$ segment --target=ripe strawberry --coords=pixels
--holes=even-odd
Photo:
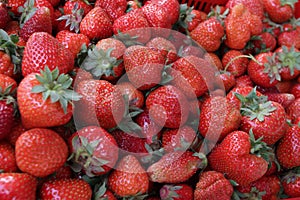
[[[174,200],[182,200],[193,199],[193,191],[192,187],[186,184],[179,184],[175,185],[164,185],[160,190],[160,198],[163,200],[173,199]]]
[[[222,81],[223,82],[225,91],[228,92],[236,85],[236,81],[234,75],[233,77],[232,73],[228,72],[220,71],[220,74],[218,76]]]
[[[276,93],[268,92],[263,95],[266,95],[268,98],[268,100],[276,102],[280,104],[285,108],[286,108],[295,100],[295,96],[293,94],[285,93]]]
[[[296,125],[293,126],[288,128],[287,132],[286,133],[280,141],[277,147],[276,151],[276,155],[279,162],[282,167],[287,168],[292,168],[300,165],[300,147],[300,127]]]
[[[106,183],[101,184],[103,185],[96,185],[94,191],[95,191],[94,193],[95,197],[93,197],[97,200],[117,200],[117,199],[114,195],[111,190],[107,189]]]
[[[82,20],[80,24],[80,32],[85,35],[91,40],[96,39],[101,39],[106,38],[112,36],[113,32],[112,26],[112,22],[111,20],[105,11],[100,7],[94,7]]]
[[[199,127],[198,129],[201,135],[209,140],[215,141],[219,141],[223,140],[226,135],[238,129],[241,121],[241,115],[238,108],[237,108],[232,104],[224,97],[216,96],[217,97],[212,97],[205,100],[201,107],[200,117],[199,122]]]
[[[253,44],[255,49],[255,52],[259,53],[262,52],[273,51],[275,48],[277,43],[276,39],[271,33],[267,32],[264,32],[259,35],[255,36],[252,37],[250,42],[252,41]]]
[[[72,178],[73,174],[72,174],[73,172],[70,166],[66,165],[63,166],[59,168],[59,169],[55,171],[53,175],[49,177],[49,179],[54,180],[63,179],[67,179]]]
[[[290,93],[294,95],[296,99],[297,98],[300,98],[300,84],[299,83],[295,83],[290,90]]]
[[[211,168],[216,171],[223,173],[226,173],[227,177],[235,181],[242,186],[246,186],[252,182],[257,180],[263,176],[266,172],[268,167],[268,162],[261,157],[260,153],[265,154],[268,148],[265,143],[260,142],[261,139],[255,141],[254,136],[242,131],[234,131],[225,137],[223,141],[217,146],[213,149],[208,157],[208,160]]]
[[[146,172],[141,165],[137,159],[132,155],[127,155],[120,160],[115,169],[109,176],[108,179],[108,185],[110,190],[111,190],[117,195],[121,197],[132,196],[139,194],[143,194],[147,192],[149,188],[149,180]]]
[[[69,89],[72,83],[72,79],[68,75],[64,74],[59,74],[58,68],[52,71],[51,72],[47,66],[45,71],[41,71],[40,74],[34,73],[30,74],[23,79],[20,84],[17,91],[18,103],[19,108],[23,125],[27,128],[40,127],[50,127],[57,126],[65,124],[70,120],[72,116],[73,106],[70,101],[77,101],[81,98],[77,93],[70,89]]]
[[[112,21],[114,21],[120,17],[124,15],[127,8],[127,1],[125,0],[118,0],[114,1],[106,0],[96,0],[95,5],[96,8],[98,6],[104,9],[109,16]]]
[[[187,30],[190,32],[194,30],[200,23],[206,20],[207,16],[208,15],[204,12],[194,9],[192,9],[190,14],[193,16],[191,21],[188,21],[187,26]]]
[[[7,25],[10,20],[11,22],[11,19],[9,15],[8,10],[6,6],[6,4],[2,3],[0,3],[0,29],[2,29],[6,28]]]
[[[202,200],[206,199],[215,200],[223,199],[226,200],[230,200],[233,193],[233,187],[229,181],[225,178],[223,174],[215,171],[208,171],[201,173],[194,192],[194,200]]]
[[[0,141],[0,158],[2,158],[0,161],[0,168],[2,171],[3,172],[15,172],[17,171],[17,167],[16,162],[15,153],[14,149],[8,142],[4,141]]]
[[[158,161],[151,165],[147,170],[148,175],[150,180],[154,182],[163,183],[178,183],[186,181],[190,178],[196,173],[199,168],[205,168],[207,164],[206,158],[204,154],[198,153],[193,154],[192,152],[188,151],[175,151],[166,154]]]
[[[83,44],[84,46],[84,43],[87,47],[89,44],[89,38],[83,34],[79,33],[80,34],[73,33],[67,30],[65,30],[57,33],[56,38],[61,44],[73,54],[73,58],[75,59],[80,51]]]
[[[89,176],[92,176],[105,174],[111,170],[114,166],[117,161],[118,157],[118,151],[117,144],[113,136],[109,134],[106,130],[100,127],[93,126],[89,126],[79,130],[70,137],[69,142],[70,150],[72,154],[73,169],[77,172],[81,171],[81,170]]]
[[[300,194],[300,182],[299,173],[299,169],[298,167],[291,170],[285,174],[281,181],[282,186],[285,193],[286,194],[290,197],[295,197],[295,199],[299,198]]]
[[[165,60],[162,54],[148,47],[136,46],[132,46],[126,49],[123,57],[125,69],[129,80],[135,87],[141,90],[147,90],[155,86],[161,82],[162,75],[162,71],[164,66]]]
[[[71,13],[75,11],[74,10],[75,4],[79,4],[76,6],[77,10],[82,9],[83,9],[83,13],[82,16],[84,16],[92,10],[93,6],[91,4],[87,3],[88,1],[81,0],[77,0],[73,1],[74,0],[70,0],[66,1],[66,2],[63,7],[64,13],[64,14],[68,15],[69,14],[73,14]]]
[[[236,84],[235,86],[236,88],[251,87],[253,88],[254,87],[253,83],[251,79],[248,75],[243,75],[235,79],[236,80]]]
[[[222,58],[222,63],[225,69],[225,71],[227,71],[229,72],[236,77],[238,77],[242,75],[246,72],[249,61],[246,57],[243,57],[243,55],[240,51],[234,50],[230,50],[224,54]]]
[[[292,47],[293,46],[298,49],[300,48],[300,28],[297,28],[297,30],[287,31],[282,32],[278,37],[278,44],[279,46],[283,46]]]
[[[165,9],[166,11],[164,12],[168,13],[168,20],[171,24],[171,25],[175,24],[179,17],[180,9],[180,5],[178,1],[176,0],[150,0],[146,2],[145,5],[150,4],[156,4],[161,7]]]
[[[210,52],[206,52],[208,53],[204,54],[203,58],[207,61],[208,61],[219,70],[223,70],[224,68],[220,59],[219,56],[214,53]]]
[[[21,119],[17,118],[15,118],[13,124],[12,128],[10,132],[6,137],[6,138],[11,145],[14,146],[15,146],[16,140],[17,142],[18,137],[26,131],[28,130],[23,126],[22,122],[21,124]]]
[[[274,175],[272,176],[264,176],[260,179],[251,183],[250,185],[242,187],[237,187],[237,190],[241,193],[243,194],[241,196],[244,200],[244,198],[248,199],[253,198],[258,198],[264,200],[277,200],[279,195],[280,189],[280,181],[278,177]]]
[[[12,89],[14,86],[14,90],[16,86],[16,82],[11,79],[12,80],[12,84],[9,80],[10,78],[5,75],[0,75],[0,80],[3,81],[0,85],[0,139],[2,139],[6,137],[10,132],[13,125],[14,115],[15,99],[10,95],[14,93]],[[6,84],[11,84],[7,87]],[[7,79],[9,79],[8,80],[4,80]]]
[[[142,92],[136,88],[129,82],[120,82],[122,83],[118,83],[117,86],[124,97],[125,94],[128,97],[129,107],[136,107],[142,109],[144,105],[144,96]]]
[[[16,142],[15,152],[17,165],[21,171],[31,174],[37,177],[43,177],[47,176],[51,174],[60,168],[67,160],[68,152],[68,148],[66,144],[62,138],[55,132],[51,130],[42,128],[36,128],[27,131],[20,135]]]
[[[21,15],[21,11],[20,13],[18,9],[20,6],[24,6],[24,5],[26,1],[27,0],[10,0],[8,1],[7,2],[7,6],[11,9],[9,9],[15,16],[19,16]]]
[[[214,17],[212,17],[200,23],[190,34],[191,38],[194,40],[202,47],[207,51],[210,52],[216,51],[220,46],[221,44],[221,40],[224,35],[224,29],[220,21]]]
[[[79,179],[61,179],[57,180],[51,180],[44,183],[43,183],[42,187],[40,191],[40,196],[42,200],[58,198],[61,199],[75,199],[86,200],[90,200],[92,196],[92,190],[88,183],[83,180]]]
[[[151,27],[168,28],[169,30],[172,26],[171,22],[169,18],[169,14],[166,9],[165,9],[161,6],[157,4],[151,3],[145,4],[142,8],[143,13],[148,21]]]
[[[146,106],[149,111],[150,116],[154,121],[156,123],[160,126],[164,126],[168,128],[178,128],[184,124],[187,120],[189,112],[189,107],[187,99],[181,91],[175,87],[170,85],[165,85],[167,86],[162,86],[155,90],[150,93],[146,100]]]
[[[232,9],[234,6],[241,3],[242,4],[253,14],[257,15],[258,16],[262,19],[264,18],[264,14],[263,5],[261,1],[257,0],[229,0],[226,4],[226,8]]]
[[[266,12],[267,12],[268,16],[273,22],[280,23],[286,22],[288,20],[293,16],[293,12],[294,6],[295,1],[286,0],[282,1],[278,0],[261,0],[262,3]]]
[[[295,122],[297,119],[298,118],[300,117],[300,98],[298,98],[294,100],[289,106],[290,107],[287,107],[286,111],[288,116],[291,118],[292,122]]]
[[[241,101],[237,98],[237,94],[245,97],[250,94],[249,93],[253,92],[253,89],[255,88],[248,86],[244,87],[236,87],[231,90],[227,95],[226,97],[229,101],[230,102],[234,105],[239,109],[240,109],[242,105]],[[259,91],[255,91],[257,96],[261,96],[262,95]]]
[[[0,185],[1,189],[0,194],[0,199],[4,200],[19,199],[36,199],[36,195],[37,185],[38,182],[36,178],[28,174],[24,173],[1,173],[0,176]]]

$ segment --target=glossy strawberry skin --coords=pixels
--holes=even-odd
[[[75,0],[77,1],[68,1],[64,4],[63,8],[64,12],[64,14],[72,14],[72,11],[76,3],[78,4],[78,9],[82,9],[81,8],[84,10],[83,15],[84,16],[89,12],[91,11],[93,7],[92,5],[88,5],[85,1],[79,0]]]
[[[0,139],[2,139],[6,137],[9,134],[12,127],[13,126],[14,112],[13,103],[7,104],[6,100],[0,100]]]
[[[96,6],[98,6],[104,9],[109,16],[112,21],[113,21],[124,15],[127,7],[127,1],[125,0],[118,0],[114,1],[106,0],[96,0],[95,5]]]
[[[170,29],[172,25],[167,12],[166,9],[165,9],[159,5],[151,3],[147,4],[142,7],[142,10],[151,27],[155,27],[166,28]]]
[[[14,148],[7,142],[5,141],[1,141],[0,144],[0,157],[2,158],[0,162],[0,169],[4,171],[2,172],[15,172],[17,171],[17,167],[16,163],[15,154]]]
[[[0,51],[0,73],[3,74],[7,75],[8,76],[13,77],[14,73],[14,64],[13,64],[11,59],[9,55],[2,51]]]
[[[117,86],[120,90],[120,91],[123,95],[127,95],[128,96],[129,106],[134,106],[142,109],[144,105],[144,99],[145,101],[144,95],[141,91],[136,88],[129,82],[121,82],[123,83],[118,83]]]
[[[229,64],[226,70],[226,71],[231,72],[232,75],[236,77],[238,77],[242,75],[246,72],[249,61],[247,58],[239,58],[234,61],[231,62],[231,64]],[[224,68],[226,67],[229,62],[233,59],[238,56],[242,56],[243,55],[240,51],[234,50],[230,50],[224,54],[222,58],[222,63]]]
[[[241,108],[241,104],[242,105],[240,100],[236,97],[235,93],[237,93],[243,96],[247,96],[253,89],[253,87],[248,86],[246,87],[236,87],[231,90],[226,96],[227,100],[237,107],[239,109]],[[260,96],[263,94],[258,91],[256,91],[256,95],[259,96]]]
[[[156,4],[161,7],[165,9],[167,14],[168,14],[168,20],[171,25],[173,25],[178,19],[180,11],[180,6],[178,1],[174,0],[151,0],[146,2],[145,5],[148,4]]]
[[[263,3],[265,10],[268,14],[269,18],[273,21],[277,23],[282,23],[286,21],[292,17],[293,15],[293,10],[291,6],[289,5],[282,5],[280,0],[262,0],[261,2]]]
[[[293,46],[298,49],[300,48],[300,28],[296,29],[298,30],[286,31],[281,33],[278,37],[278,44],[279,46],[283,46],[283,45],[288,47],[292,47]]]
[[[261,1],[257,0],[252,1],[246,0],[229,0],[226,4],[226,8],[232,9],[234,6],[240,3],[241,3],[246,6],[249,11],[253,14],[258,15],[262,20],[264,16],[264,14],[263,5]]]

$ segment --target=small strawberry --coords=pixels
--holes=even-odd
[[[15,120],[14,120],[12,128],[10,132],[6,137],[6,138],[12,146],[15,146],[16,140],[17,142],[18,137],[26,131],[27,131],[27,130],[23,125],[20,118],[15,118]]]
[[[92,196],[92,190],[88,183],[83,180],[79,179],[60,179],[58,180],[51,180],[44,183],[43,183],[42,187],[40,191],[40,196],[42,200],[52,199],[56,198],[63,199],[75,199],[86,200],[90,200]]]
[[[225,178],[223,174],[215,171],[208,171],[201,173],[199,177],[199,181],[197,183],[194,193],[194,200],[205,200],[203,199],[218,200],[222,199],[226,200],[230,200],[233,193],[233,187],[230,182],[230,181]]]
[[[66,2],[63,7],[64,13],[65,14],[67,15],[70,14],[74,13],[74,9],[76,4],[79,4],[76,6],[77,10],[78,10],[82,8],[83,9],[83,13],[82,16],[84,16],[89,12],[91,11],[93,7],[92,5],[88,3],[88,1],[81,0],[77,0],[73,1],[74,0],[70,0]]]
[[[0,194],[0,199],[5,200],[18,199],[22,199],[27,200],[32,199],[32,200],[36,199],[36,194],[37,186],[38,182],[36,178],[28,174],[24,173],[1,173],[0,176],[0,185],[1,189]]]
[[[2,3],[0,3],[0,29],[2,29],[6,28],[7,25],[10,20],[11,22],[11,18],[10,18],[6,4]]]
[[[252,87],[253,89],[254,85],[251,79],[248,75],[243,75],[235,79],[236,80],[236,84],[235,86],[236,88],[251,87]]]
[[[262,3],[266,12],[267,12],[269,18],[273,21],[277,23],[282,23],[288,21],[293,15],[293,11],[295,2],[298,2],[295,0],[261,0]]]
[[[222,62],[219,57],[219,56],[214,53],[210,52],[208,52],[204,54],[203,58],[207,61],[208,61],[219,70],[223,70],[224,68]]]
[[[47,176],[51,174],[60,168],[67,160],[68,152],[68,148],[64,140],[55,132],[51,130],[47,129],[40,128],[36,128],[27,131],[20,135],[17,140],[15,149],[16,161],[18,166],[21,171],[31,174],[37,177],[43,177]]]
[[[21,14],[21,12],[19,12],[19,7],[24,6],[24,5],[26,1],[27,0],[9,0],[8,2],[7,0],[7,5],[10,9],[9,10],[16,16],[20,16]]]
[[[244,57],[242,53],[240,51],[234,50],[230,50],[224,54],[222,58],[222,63],[225,69],[223,70],[230,72],[233,76],[238,77],[242,75],[246,72],[249,61],[246,57]]]
[[[0,158],[2,158],[0,162],[0,168],[1,172],[16,172],[18,168],[17,167],[16,161],[14,148],[7,142],[5,141],[1,141],[0,144]]]
[[[279,46],[283,46],[292,47],[293,46],[298,49],[300,48],[300,28],[295,29],[297,30],[286,31],[282,32],[278,37],[278,44]]]
[[[160,196],[161,200],[167,200],[171,199],[176,200],[182,200],[193,199],[193,191],[192,187],[186,184],[178,184],[176,185],[164,185],[160,190]]]
[[[276,39],[271,33],[267,32],[264,32],[259,35],[251,37],[251,41],[249,42],[252,42],[254,46],[256,54],[257,53],[271,51],[273,51],[275,48],[277,43]]]
[[[95,186],[94,192],[95,190],[94,195],[95,195],[94,199],[97,200],[117,200],[117,199],[114,195],[111,190],[108,189],[105,182],[102,185],[98,184]]]
[[[139,194],[143,194],[147,192],[149,188],[149,180],[146,172],[141,165],[137,159],[132,155],[127,155],[120,160],[115,169],[109,176],[108,179],[108,186],[110,190],[111,190],[117,195],[121,197],[132,196]]]
[[[286,111],[288,116],[291,118],[292,122],[295,122],[297,119],[298,118],[300,117],[300,98],[295,99],[287,108]]]
[[[299,168],[297,167],[287,172],[284,176],[281,181],[282,186],[285,193],[286,194],[290,197],[295,197],[295,199],[299,198],[300,194],[300,179],[299,174],[300,176]]]
[[[225,91],[228,92],[236,85],[236,81],[234,75],[231,75],[233,74],[229,72],[225,72],[221,70],[219,75],[218,76],[222,81],[223,82]]]
[[[127,1],[125,0],[117,0],[113,1],[107,0],[96,0],[95,5],[96,8],[98,6],[104,9],[109,16],[112,21],[114,21],[120,17],[124,15],[127,8]]]

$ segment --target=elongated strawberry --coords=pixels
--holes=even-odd
[[[202,200],[206,199],[215,200],[223,199],[226,200],[230,200],[233,193],[233,187],[229,181],[225,178],[223,174],[215,171],[206,171],[201,174],[197,183],[194,193],[194,200]]]
[[[171,152],[166,154],[157,162],[151,165],[147,170],[147,172],[151,181],[161,183],[178,183],[186,181],[194,175],[199,168],[205,168],[207,164],[205,155],[198,153],[193,153],[189,151],[177,151]]]
[[[160,197],[162,200],[166,200],[172,198],[170,199],[176,200],[180,200],[193,199],[193,191],[192,187],[186,184],[178,184],[174,185],[164,185],[160,190]]]
[[[4,200],[19,199],[36,199],[36,194],[37,186],[38,182],[36,178],[26,173],[1,173],[0,176],[0,186],[2,189],[0,192],[0,198]]]
[[[290,19],[293,15],[293,11],[295,2],[298,2],[295,0],[286,0],[282,1],[278,0],[262,0],[261,2],[263,3],[265,10],[268,14],[269,18],[273,21],[277,23],[282,23]]]
[[[95,6],[99,6],[104,9],[111,19],[113,21],[114,21],[120,17],[124,15],[127,7],[127,1],[125,0],[118,0],[114,1],[106,0],[96,0],[95,5]]]
[[[17,168],[15,154],[14,148],[9,143],[5,141],[1,141],[0,144],[0,157],[2,158],[0,162],[0,169],[4,172],[16,172],[17,170]]]

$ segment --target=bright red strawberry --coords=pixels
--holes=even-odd
[[[81,171],[81,170],[89,176],[106,174],[108,172],[112,169],[117,161],[118,157],[118,151],[117,144],[113,136],[109,134],[106,130],[100,127],[92,126],[88,126],[82,129],[81,129],[75,133],[70,137],[69,142],[70,150],[72,154],[73,169],[77,172]]]
[[[299,83],[295,83],[290,90],[290,93],[294,95],[296,99],[297,98],[300,98],[300,84]]]
[[[18,104],[20,112],[23,125],[27,128],[40,127],[50,127],[62,125],[67,123],[71,119],[72,115],[73,108],[72,101],[77,101],[81,98],[77,93],[70,89],[69,89],[72,83],[72,79],[68,75],[64,74],[59,75],[59,71],[57,68],[51,72],[47,66],[45,71],[41,71],[41,74],[33,73],[25,77],[21,82],[18,88],[17,93]]]
[[[111,19],[113,21],[114,21],[120,17],[124,15],[127,8],[127,1],[125,0],[117,0],[113,1],[109,0],[96,0],[95,4],[96,8],[98,6],[104,9]]]
[[[9,6],[11,13],[12,11],[15,16],[19,16],[21,15],[21,11],[20,13],[18,9],[20,6],[24,6],[24,5],[26,1],[27,0],[11,0],[7,1],[7,3],[8,8]]]
[[[94,40],[106,38],[112,36],[113,32],[112,26],[112,22],[111,20],[105,11],[100,7],[94,7],[82,20],[80,24],[80,33],[84,34],[85,35],[91,40],[96,39]]]
[[[255,36],[252,37],[250,42],[252,42],[254,46],[255,50],[255,52],[260,52],[273,51],[275,48],[277,43],[276,39],[271,33],[267,32],[264,32],[259,35]]]
[[[32,199],[32,200],[36,199],[36,194],[37,186],[38,182],[36,178],[28,174],[24,173],[1,173],[0,176],[0,185],[1,189],[0,194],[0,199],[5,200],[18,199],[22,199],[27,200]]]
[[[297,168],[295,168],[286,173],[284,177],[282,178],[281,183],[285,194],[287,194],[290,198],[295,197],[295,200],[299,198],[300,194],[300,179],[299,174],[300,174],[298,166]]]
[[[287,168],[292,168],[300,165],[300,138],[300,127],[296,125],[293,126],[288,128],[287,132],[286,133],[280,141],[277,147],[276,151],[276,155],[279,162],[282,167]]]
[[[6,27],[8,23],[11,19],[9,15],[8,10],[6,6],[6,4],[2,3],[0,3],[0,29],[2,29],[6,28]]]
[[[189,112],[189,107],[187,99],[181,91],[175,87],[170,85],[166,85],[158,88],[150,93],[146,100],[146,106],[149,111],[150,116],[154,121],[156,123],[161,126],[164,126],[168,128],[178,128],[184,124],[187,120]]]
[[[160,190],[160,196],[161,200],[167,200],[171,199],[176,200],[182,200],[193,199],[193,188],[190,186],[186,184],[178,184],[176,185],[164,185]]]
[[[187,23],[187,30],[190,32],[194,30],[198,25],[199,24],[204,21],[206,20],[207,16],[208,15],[204,12],[194,9],[192,9],[191,14],[192,16],[193,14],[193,16],[192,20]]]
[[[161,82],[162,76],[162,72],[165,63],[165,59],[162,54],[148,47],[138,46],[132,46],[126,49],[123,57],[126,73],[130,82],[137,88],[141,90],[147,90],[155,86]]]
[[[202,200],[206,199],[215,200],[221,200],[219,199],[226,200],[230,200],[233,193],[233,187],[229,181],[225,178],[223,174],[215,171],[207,171],[202,173],[201,173],[194,192],[194,200]]]
[[[132,155],[127,155],[120,160],[115,169],[109,176],[108,179],[108,185],[110,190],[111,190],[117,195],[121,197],[132,196],[139,194],[143,194],[147,192],[149,188],[149,180],[146,172],[141,165],[137,159]]]
[[[261,1],[259,0],[229,0],[226,4],[226,8],[232,9],[234,6],[241,3],[242,4],[253,14],[257,15],[262,19],[264,18],[264,14],[263,5]]]
[[[234,75],[231,74],[233,73],[228,72],[220,71],[220,74],[218,76],[222,81],[223,82],[225,91],[228,92],[236,85],[236,81]]]
[[[157,4],[151,3],[145,4],[142,8],[143,13],[148,21],[151,27],[168,28],[169,30],[172,26],[171,22],[169,18],[169,14],[166,9],[165,9],[161,6]]]
[[[16,161],[14,148],[7,142],[5,141],[1,141],[0,144],[0,159],[1,157],[0,164],[0,168],[2,172],[16,172],[17,170],[17,166]]]
[[[46,66],[48,66],[50,70],[54,70],[57,66],[60,73],[66,73],[72,70],[74,66],[74,61],[72,53],[63,46],[59,41],[49,34],[44,32],[38,32],[31,35],[26,44],[24,51],[22,63],[22,73],[24,77],[31,73],[35,72],[37,73]]]
[[[243,55],[240,51],[234,50],[230,50],[224,54],[222,58],[222,63],[224,68],[226,68],[223,70],[230,72],[233,76],[238,77],[242,75],[246,72],[249,61],[246,57],[243,57]]]
[[[206,51],[211,52],[215,51],[220,47],[222,38],[224,35],[224,29],[220,21],[214,17],[212,17],[200,23],[190,34],[191,38],[197,42],[200,46],[206,50]]]
[[[242,105],[241,101],[237,98],[236,94],[237,94],[241,95],[245,97],[245,96],[249,95],[249,93],[253,91],[253,87],[247,86],[245,87],[236,87],[231,90],[227,95],[226,98],[234,105],[238,108],[240,109]],[[259,96],[263,95],[258,91],[256,91],[256,95]]]
[[[128,97],[129,107],[135,107],[140,108],[142,109],[144,105],[144,95],[141,91],[136,88],[129,82],[120,82],[122,83],[118,83],[117,86],[122,94],[122,95],[126,95]]]
[[[238,108],[237,108],[230,102],[224,97],[216,96],[217,97],[212,97],[205,100],[201,107],[200,117],[199,122],[199,131],[201,135],[209,140],[215,141],[219,141],[223,140],[226,135],[238,129],[241,121],[241,115]]]
[[[266,12],[267,12],[269,18],[273,21],[277,23],[282,23],[288,21],[293,15],[293,13],[294,5],[296,1],[290,0],[282,0],[284,1],[278,0],[261,0],[262,3]]]
[[[300,117],[300,98],[295,99],[291,104],[290,104],[286,110],[288,116],[291,118],[292,122],[295,122],[297,119],[298,118]]]
[[[252,87],[253,89],[254,85],[251,79],[248,75],[243,75],[235,79],[236,80],[236,84],[235,86],[236,88],[251,87]]]
[[[168,14],[168,20],[171,24],[172,26],[177,21],[179,16],[180,10],[180,5],[178,1],[176,0],[150,0],[145,3],[146,4],[156,4],[161,7],[165,9]]]
[[[212,52],[209,52],[205,53],[203,57],[204,57],[205,60],[208,61],[219,70],[223,70],[224,68],[220,59],[219,56]]]
[[[278,37],[278,45],[281,46],[286,46],[291,47],[293,46],[298,49],[300,48],[300,28],[297,28],[297,30],[287,31],[282,32]]]
[[[16,142],[15,152],[17,165],[21,171],[31,174],[37,177],[43,177],[47,176],[51,174],[60,168],[67,160],[68,152],[68,148],[64,140],[55,132],[51,130],[42,128],[35,128],[27,131],[20,135]]]
[[[75,199],[86,200],[90,200],[92,196],[92,190],[88,183],[83,180],[79,179],[60,179],[58,180],[51,180],[44,183],[43,183],[42,187],[40,191],[40,195],[42,200],[53,199],[57,198],[60,199]]]
[[[166,154],[158,161],[151,165],[147,170],[149,178],[152,182],[165,183],[178,183],[186,181],[190,178],[196,173],[199,168],[206,168],[207,162],[205,155],[201,153],[193,153],[189,151],[175,151]]]
[[[244,186],[248,185],[252,182],[257,180],[263,176],[266,172],[268,167],[268,162],[261,157],[260,152],[266,153],[265,152],[268,148],[266,144],[259,141],[254,141],[254,136],[242,131],[234,131],[225,137],[223,141],[217,146],[213,149],[208,157],[209,163],[211,168],[216,171],[226,174],[229,179],[236,181],[239,185]]]
[[[263,95],[266,95],[268,98],[268,100],[276,102],[280,104],[285,108],[286,108],[295,100],[295,96],[293,94],[287,93],[276,93],[268,92]]]

